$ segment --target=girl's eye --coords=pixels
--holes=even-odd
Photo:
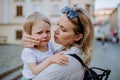
[[[50,33],[50,31],[47,31],[47,33]]]
[[[37,34],[42,34],[42,32],[38,32]]]

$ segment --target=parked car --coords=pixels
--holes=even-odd
[[[100,40],[100,41],[104,39],[105,36],[103,35],[105,34],[99,33],[96,35],[95,36],[96,40]]]
[[[119,38],[116,36],[108,35],[106,36],[105,37],[105,41],[116,43],[119,43]]]
[[[106,35],[105,37],[105,41],[110,42],[112,42],[113,38],[113,36],[111,35]]]

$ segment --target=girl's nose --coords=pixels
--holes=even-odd
[[[47,35],[49,34],[45,33],[43,34],[43,38],[45,38],[49,36]]]

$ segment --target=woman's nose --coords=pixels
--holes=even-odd
[[[59,33],[59,28],[58,28],[54,31],[56,35],[57,34]]]

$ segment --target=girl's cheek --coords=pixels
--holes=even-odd
[[[42,39],[42,36],[36,35],[34,35],[35,39],[38,41]]]

